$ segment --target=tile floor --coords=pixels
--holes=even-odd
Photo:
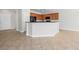
[[[40,37],[34,38],[26,36],[25,33],[16,32],[15,30],[10,30],[6,31],[0,31],[0,50],[78,50],[79,48],[79,32],[69,31],[63,30],[58,33],[55,37]]]

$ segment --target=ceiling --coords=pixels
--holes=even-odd
[[[8,13],[6,12],[11,13],[15,13],[16,11],[16,9],[0,9],[0,13]]]

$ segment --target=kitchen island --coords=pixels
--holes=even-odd
[[[26,22],[26,34],[27,36],[36,37],[52,37],[56,35],[59,31],[59,22]]]

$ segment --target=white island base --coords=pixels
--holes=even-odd
[[[35,37],[52,37],[56,35],[59,31],[59,22],[35,22],[37,23],[33,22],[28,22],[27,24],[29,25],[27,25],[28,27],[26,35],[28,36]]]

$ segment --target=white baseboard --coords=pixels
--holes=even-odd
[[[9,28],[11,29],[0,29],[0,31],[11,30],[16,30],[13,28]]]
[[[23,33],[25,31],[19,31]]]
[[[65,30],[74,31],[78,31],[79,33],[79,29],[77,28],[60,28],[60,30]]]
[[[28,35],[26,36],[35,37],[54,37],[58,32],[57,33],[45,35]]]

